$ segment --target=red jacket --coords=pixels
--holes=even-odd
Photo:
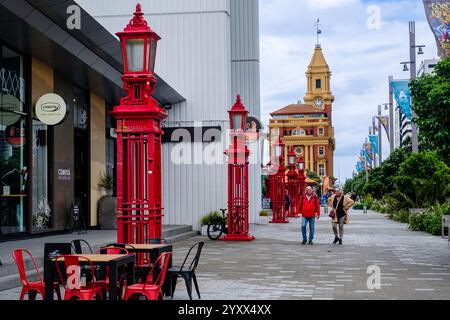
[[[318,216],[320,216],[320,204],[319,199],[317,195],[313,194],[308,202],[308,200],[307,195],[303,195],[300,199],[297,205],[297,212],[299,212],[303,217],[308,218],[312,218]]]

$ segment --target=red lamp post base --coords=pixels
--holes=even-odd
[[[268,223],[278,224],[282,224],[289,223],[289,220],[285,219],[274,219]]]
[[[247,234],[228,234],[218,239],[221,241],[247,241],[247,242],[255,240],[255,237],[251,235]]]

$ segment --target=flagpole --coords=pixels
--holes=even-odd
[[[390,152],[393,153],[395,144],[394,139],[394,109],[393,90],[392,85],[391,83],[393,79],[393,76],[389,76],[388,80],[389,82],[389,127],[390,147]]]
[[[382,159],[382,126],[380,118],[378,118],[378,146],[379,162],[379,166],[381,166],[383,160]],[[380,104],[378,107],[378,116],[381,117],[382,115],[382,107]]]

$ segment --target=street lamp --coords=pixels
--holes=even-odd
[[[290,205],[288,215],[290,217],[297,217],[296,208],[299,192],[299,184],[298,175],[296,171],[295,172],[296,166],[296,154],[293,148],[290,148],[288,154],[288,159],[289,171],[287,175],[288,179],[288,184],[287,188],[290,199]]]
[[[116,119],[117,151],[117,233],[118,243],[145,243],[145,239],[162,237],[162,191],[161,138],[163,133],[161,129],[161,123],[167,116],[164,110],[158,107],[158,103],[152,96],[156,83],[156,77],[154,73],[157,45],[160,37],[148,26],[139,3],[133,17],[123,31],[116,34],[120,40],[124,70],[123,79],[126,96],[120,99],[120,105],[114,107],[111,115]]]
[[[249,235],[249,192],[248,163],[249,151],[245,143],[245,129],[248,112],[243,104],[239,95],[235,103],[229,112],[231,127],[231,144],[229,148],[225,153],[228,157],[228,233],[220,240],[227,241],[252,241],[256,237]]]
[[[284,144],[281,137],[279,136],[274,146],[274,151],[276,159],[278,163],[278,167],[276,173],[270,176],[271,182],[272,200],[272,204],[273,218],[271,223],[288,223],[287,217],[287,213],[285,209],[285,192],[286,188],[285,173],[286,170],[284,164]]]

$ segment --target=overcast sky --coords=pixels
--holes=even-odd
[[[408,21],[416,20],[417,43],[426,45],[425,54],[419,57],[419,61],[438,57],[434,37],[428,25],[422,0],[394,1],[382,0],[376,1],[354,0],[260,0],[261,76],[262,119],[267,127],[270,112],[302,99],[306,91],[306,80],[305,73],[313,52],[316,40],[315,21],[320,18],[322,32],[321,41],[324,54],[332,72],[331,86],[335,99],[333,107],[333,121],[337,146],[335,153],[335,175],[342,183],[351,176],[356,163],[360,148],[368,134],[368,130],[379,104],[388,102],[388,75],[404,79],[409,78],[409,72],[403,72],[400,62],[409,60],[408,31]],[[372,5],[379,6],[381,14],[381,25],[379,29],[368,29],[367,22],[371,15],[366,11]],[[384,138],[384,158],[389,155],[388,141]]]

